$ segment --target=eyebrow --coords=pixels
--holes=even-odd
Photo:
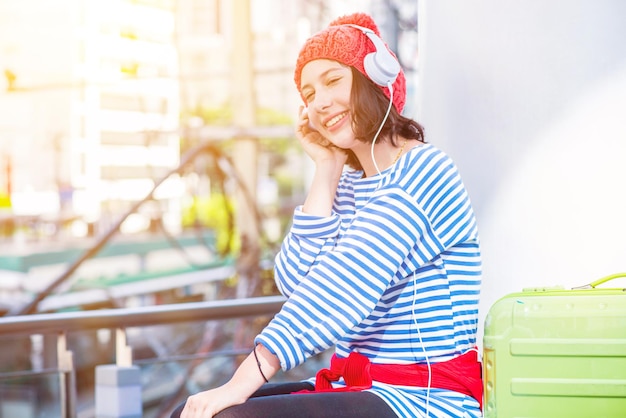
[[[340,71],[343,69],[341,68],[330,68],[319,75],[321,76],[317,77],[322,79],[328,77],[330,73],[334,72],[335,71]],[[301,87],[301,91],[304,91],[306,87],[311,88],[313,88],[312,87],[309,83],[305,84]]]

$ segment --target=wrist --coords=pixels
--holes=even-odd
[[[235,380],[231,378],[230,380],[217,389],[222,392],[222,399],[229,399],[228,403],[234,405],[241,404],[247,401],[254,390],[251,393],[250,390]]]
[[[336,159],[332,158],[326,158],[319,160],[315,161],[316,172],[322,173],[328,176],[333,179],[337,178],[338,179],[342,172],[344,164],[340,164]]]

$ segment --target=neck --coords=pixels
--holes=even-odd
[[[368,177],[373,176],[378,174],[378,170],[383,171],[387,169],[397,162],[407,148],[407,138],[398,138],[397,145],[395,146],[389,141],[382,142],[374,144],[374,152],[375,164],[372,159],[371,150],[371,144],[365,144],[361,147],[352,149],[362,166],[365,176]]]

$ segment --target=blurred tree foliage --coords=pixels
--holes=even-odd
[[[240,244],[236,227],[233,220],[234,208],[234,204],[233,199],[219,192],[212,192],[210,196],[206,197],[200,196],[193,196],[190,205],[183,207],[182,216],[182,224],[184,228],[194,228],[199,226],[211,229],[215,231],[216,235],[215,245],[219,253],[224,255],[228,254],[235,253],[239,250]]]
[[[237,253],[241,246],[236,228],[233,224],[235,218],[236,204],[233,197],[225,190],[225,184],[237,179],[227,178],[228,174],[223,172],[216,160],[226,157],[231,163],[234,157],[235,139],[221,139],[214,142],[219,152],[211,157],[203,161],[203,167],[195,167],[210,179],[210,194],[202,196],[194,196],[184,208],[183,227],[198,225],[215,229],[218,248],[221,253]],[[259,155],[267,160],[267,172],[260,175],[266,175],[274,180],[278,188],[278,201],[270,206],[256,207],[260,217],[278,217],[283,232],[291,220],[294,190],[299,190],[302,186],[302,179],[293,173],[289,165],[289,153],[301,153],[299,145],[294,137],[259,137]],[[180,118],[184,125],[196,127],[205,126],[230,126],[233,122],[233,108],[229,103],[216,107],[208,107],[198,106],[183,113]],[[258,108],[256,118],[258,126],[294,125],[290,116],[271,108]],[[202,142],[210,139],[190,136],[181,138],[181,154]]]

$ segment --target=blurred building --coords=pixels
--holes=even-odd
[[[2,185],[11,198],[11,214],[18,217],[57,214],[60,218],[77,216],[89,222],[114,217],[131,201],[143,198],[153,186],[155,180],[179,163],[178,119],[179,113],[179,92],[176,78],[177,56],[173,39],[175,21],[173,0],[136,1],[26,0],[0,2],[0,69],[4,74],[4,84],[0,98],[0,163],[12,168],[10,175],[5,175]],[[176,213],[175,199],[180,194],[174,180],[159,189],[158,201],[165,216]],[[148,220],[130,219],[126,227],[138,228]]]

